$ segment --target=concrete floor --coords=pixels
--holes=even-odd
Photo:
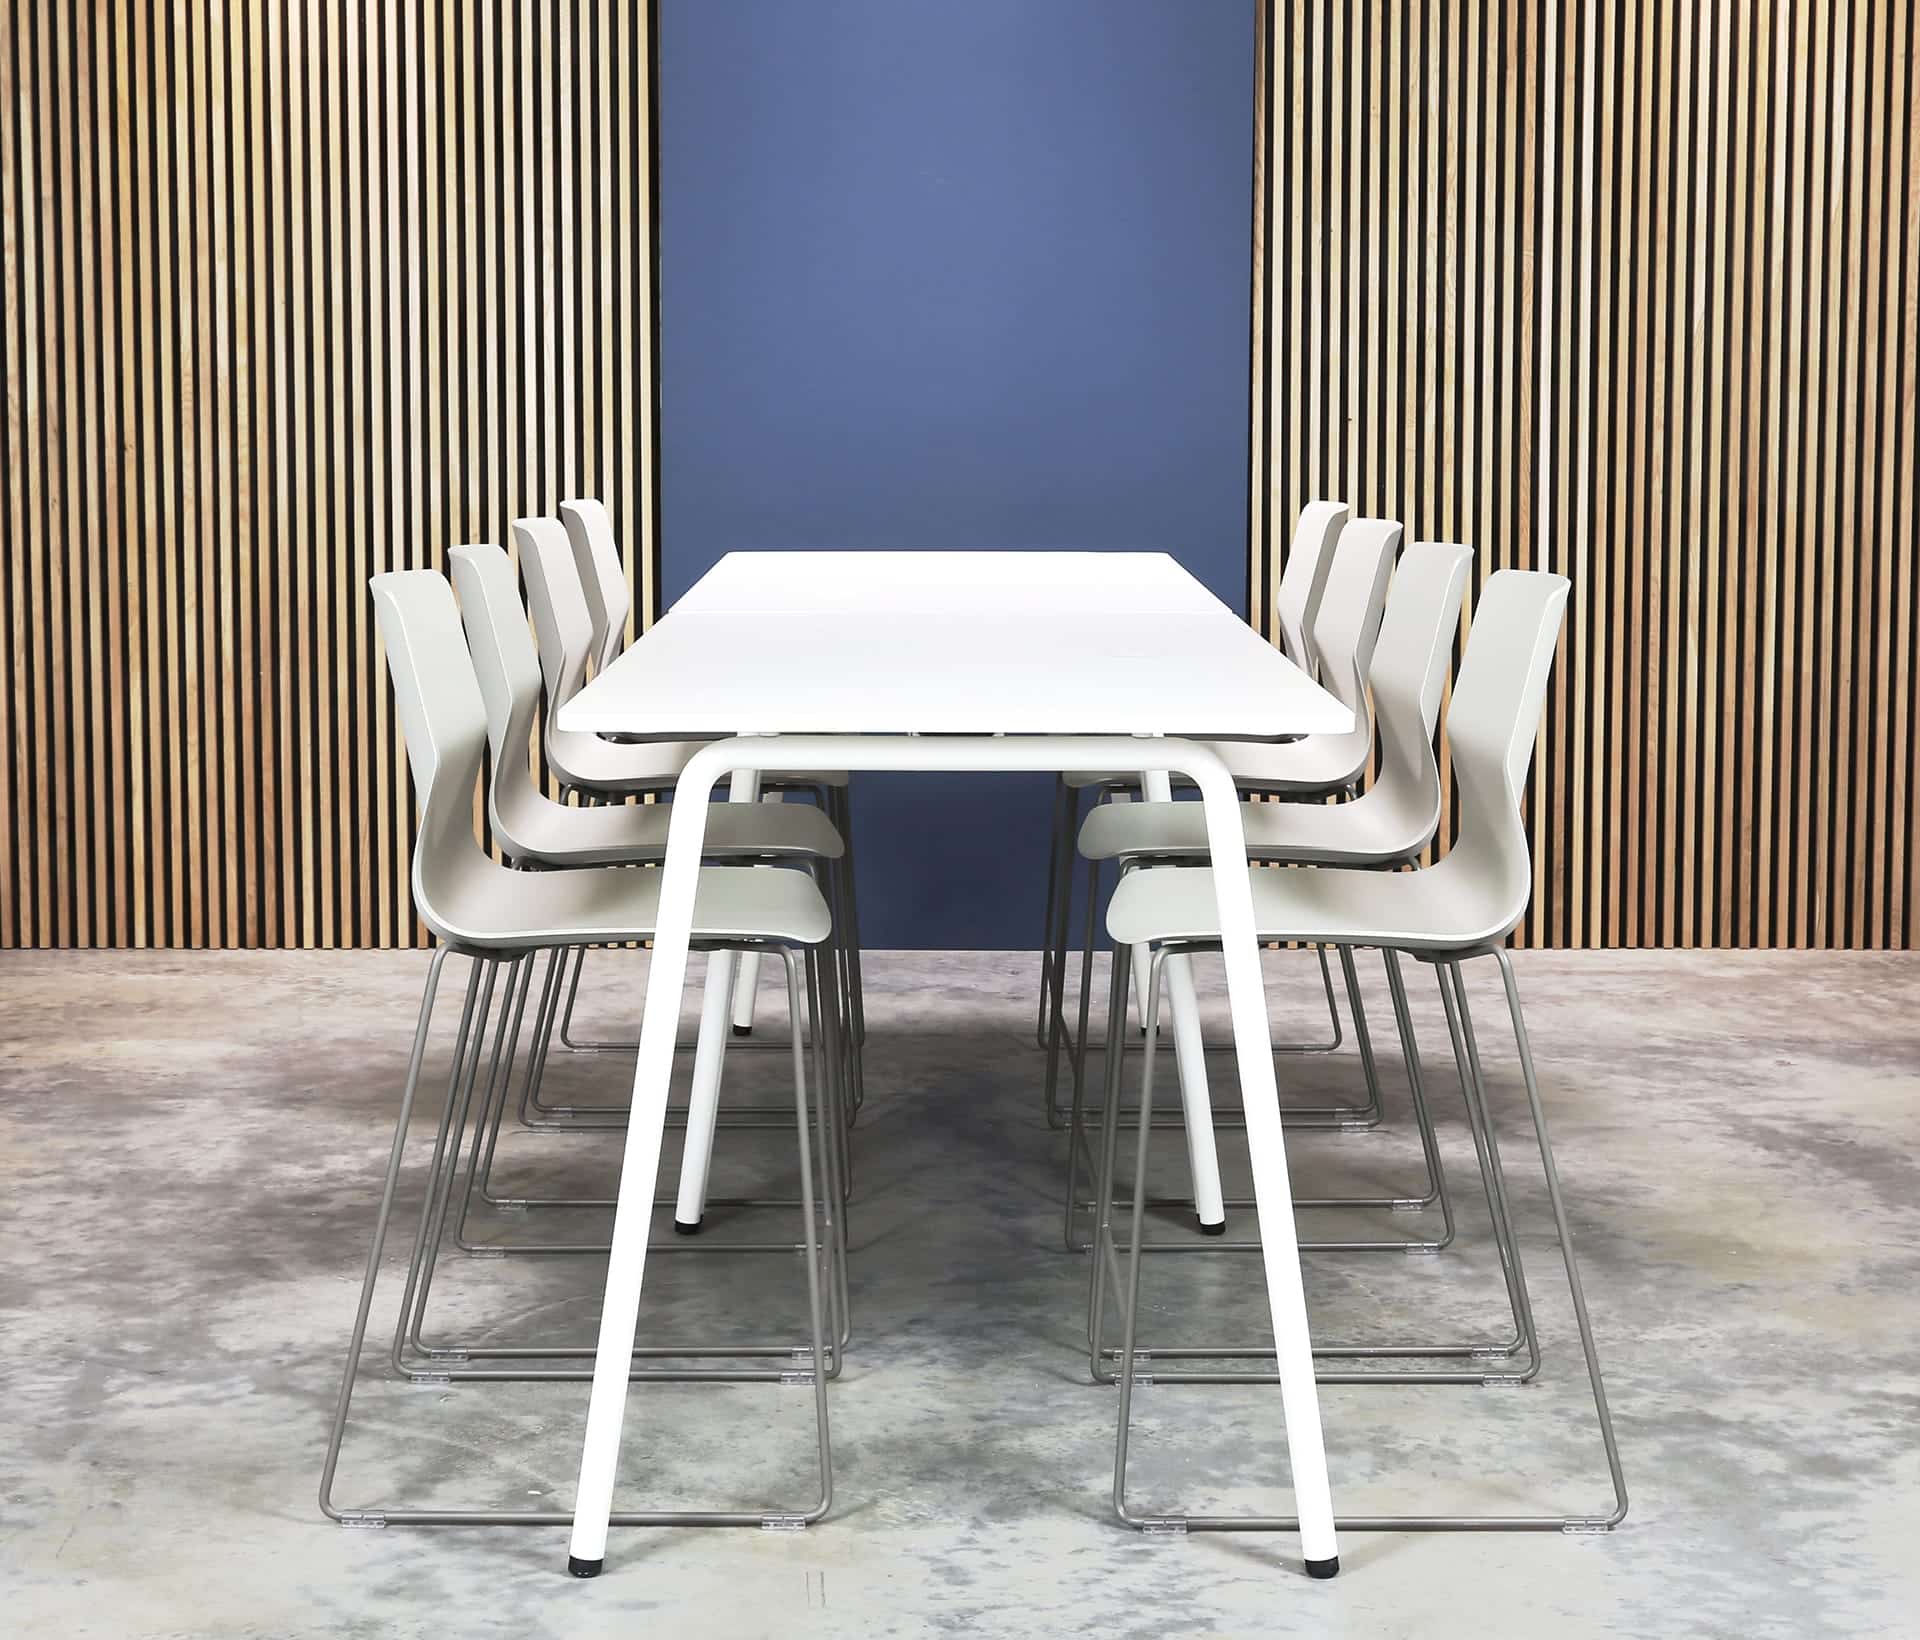
[[[1862,1636],[1920,1634],[1920,958],[1892,954],[1519,954],[1518,961],[1634,1498],[1628,1523],[1613,1536],[1348,1536],[1337,1582],[1308,1582],[1291,1536],[1138,1537],[1107,1511],[1114,1392],[1084,1382],[1084,1260],[1059,1250],[1061,1140],[1039,1117],[1030,956],[876,955],[869,964],[869,1103],[855,1136],[854,1349],[833,1394],[837,1503],[808,1533],[615,1531],[599,1582],[570,1581],[560,1529],[342,1531],[319,1518],[313,1492],[425,954],[10,954],[1,959],[0,1120],[0,1632],[40,1636],[445,1636],[754,1635]],[[1548,1358],[1531,1388],[1328,1388],[1322,1406],[1340,1508],[1601,1509],[1606,1481],[1490,965],[1473,988]],[[368,1374],[341,1473],[341,1498],[566,1508],[586,1394],[580,1385],[414,1389]],[[622,1502],[754,1506],[804,1492],[810,1456],[804,1391],[637,1386],[630,1405]],[[1413,975],[1461,1217],[1461,1246],[1441,1259],[1316,1255],[1306,1273],[1318,1336],[1499,1325],[1498,1282],[1430,978]],[[1155,1386],[1139,1393],[1134,1496],[1156,1509],[1286,1508],[1284,1438],[1272,1389]],[[459,1261],[435,1291],[439,1323],[548,1340],[592,1335],[598,1260]],[[790,1261],[656,1258],[642,1328],[714,1313],[793,1325]],[[1152,1259],[1143,1311],[1159,1329],[1262,1333],[1254,1258]],[[1417,1170],[1394,1053],[1383,1044],[1389,1131],[1291,1138],[1297,1190],[1400,1189]],[[502,1143],[514,1179],[610,1184],[617,1140],[519,1135]],[[583,994],[598,1024],[629,1018],[644,956],[600,955]],[[779,1135],[723,1132],[716,1189],[790,1167]],[[1311,1030],[1318,991],[1306,957],[1272,956],[1276,1029]],[[1357,1092],[1352,1052],[1282,1061],[1283,1098]],[[623,1094],[620,1059],[556,1056],[549,1092]],[[784,1059],[740,1054],[729,1087],[777,1093]],[[1165,1134],[1156,1171],[1177,1185],[1180,1141]],[[752,1230],[748,1216],[714,1212],[711,1238]],[[1366,968],[1369,1006],[1387,1018],[1377,965]],[[1224,1137],[1230,1190],[1245,1152]]]

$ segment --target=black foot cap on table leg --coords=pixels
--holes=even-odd
[[[1223,1218],[1220,1222],[1210,1224],[1201,1220],[1198,1227],[1203,1235],[1214,1237],[1223,1236],[1226,1230],[1226,1222]]]
[[[753,1029],[752,1025],[743,1025],[735,1023],[731,1028],[733,1037],[746,1037],[752,1034]]]
[[[703,1221],[698,1219],[691,1222],[680,1221],[676,1218],[674,1222],[674,1229],[677,1234],[685,1236],[697,1235],[701,1229]]]
[[[569,1574],[577,1578],[591,1578],[599,1576],[604,1564],[603,1559],[584,1559],[569,1555],[568,1567]]]
[[[1340,1568],[1339,1558],[1335,1556],[1322,1560],[1307,1559],[1305,1565],[1308,1575],[1314,1579],[1323,1580],[1333,1579],[1338,1573]]]

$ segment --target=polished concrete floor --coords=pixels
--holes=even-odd
[[[838,1496],[830,1518],[806,1532],[616,1530],[598,1582],[567,1579],[563,1530],[336,1529],[314,1507],[317,1475],[425,954],[9,954],[0,960],[0,1633],[40,1636],[788,1635],[1895,1636],[1920,1632],[1920,957],[1864,954],[1519,954],[1517,958],[1632,1489],[1632,1514],[1612,1536],[1349,1535],[1337,1582],[1307,1581],[1291,1536],[1139,1537],[1107,1507],[1115,1394],[1085,1381],[1085,1263],[1060,1248],[1062,1140],[1040,1118],[1030,956],[876,955],[869,964],[869,1101],[855,1135],[854,1346],[832,1399]],[[1471,984],[1547,1358],[1528,1388],[1344,1387],[1322,1392],[1329,1455],[1341,1509],[1604,1509],[1606,1478],[1491,964]],[[343,1501],[566,1508],[586,1395],[581,1385],[411,1387],[382,1379],[373,1349],[340,1477]],[[1318,1337],[1497,1332],[1501,1291],[1431,976],[1412,970],[1419,1024],[1461,1221],[1458,1247],[1439,1258],[1315,1254],[1306,1275]],[[638,1386],[630,1401],[622,1502],[757,1507],[803,1496],[809,1483],[808,1394],[795,1388]],[[1284,1432],[1271,1388],[1152,1385],[1138,1392],[1133,1495],[1162,1512],[1287,1507]],[[598,1259],[536,1257],[452,1262],[435,1291],[435,1329],[555,1341],[591,1337]],[[642,1326],[799,1328],[792,1259],[680,1255],[653,1260]],[[1159,1337],[1261,1338],[1257,1258],[1224,1252],[1149,1259],[1142,1315]],[[1420,1174],[1394,1046],[1381,1043],[1392,1120],[1378,1133],[1291,1135],[1297,1192],[1401,1191]],[[510,1133],[500,1149],[503,1180],[610,1186],[618,1138]],[[629,1025],[643,955],[598,955],[582,998],[588,1029]],[[790,1142],[778,1132],[723,1132],[715,1189],[791,1174]],[[1308,956],[1271,956],[1276,1031],[1297,1037],[1324,1023]],[[1354,1052],[1281,1061],[1283,1099],[1355,1095],[1361,1076]],[[548,1093],[622,1097],[621,1058],[555,1055]],[[738,1098],[779,1093],[785,1058],[744,1052],[729,1061]],[[484,1225],[499,1240],[595,1231],[595,1214],[562,1230],[530,1212]],[[715,1209],[706,1242],[755,1233],[755,1216]],[[1181,1141],[1168,1132],[1154,1153],[1158,1178],[1177,1189]],[[1350,1234],[1365,1215],[1314,1213],[1304,1234]],[[1378,966],[1363,970],[1375,1026],[1388,1015]],[[1226,1135],[1229,1189],[1245,1189],[1244,1147]],[[430,1136],[438,1091],[424,1095],[413,1159]]]

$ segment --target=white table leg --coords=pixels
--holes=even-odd
[[[690,761],[677,783],[662,874],[661,897],[637,1053],[632,1107],[627,1129],[570,1543],[569,1568],[576,1576],[596,1576],[602,1564],[618,1459],[632,1349],[647,1252],[654,1184],[657,1175],[706,820],[713,784],[725,766],[720,757],[705,750]],[[730,990],[718,987],[722,1021]]]
[[[1213,754],[1200,763],[1189,745],[1183,771],[1195,779],[1205,805],[1207,829],[1266,1278],[1276,1344],[1276,1358],[1305,1560],[1310,1574],[1328,1578],[1338,1571],[1337,1545],[1290,1186],[1238,794],[1223,763]]]
[[[688,1235],[697,1231],[703,1218],[712,1147],[727,1046],[729,1005],[736,1005],[736,971],[742,961],[736,952],[714,952],[709,955],[694,1061],[675,1217],[675,1228]],[[731,778],[729,801],[757,802],[761,777],[755,771],[736,771]]]
[[[570,1543],[570,1570],[583,1577],[598,1574],[604,1557],[682,988],[685,975],[708,799],[719,775],[737,765],[759,770],[805,768],[1051,771],[1132,766],[1140,757],[1140,742],[1119,737],[1022,737],[794,736],[715,743],[695,755],[679,778],[662,875],[662,894],[636,1062],[633,1109],[627,1132]],[[1276,1353],[1303,1548],[1310,1573],[1329,1577],[1338,1567],[1335,1531],[1239,804],[1231,777],[1217,754],[1190,742],[1168,740],[1155,745],[1166,769],[1192,777],[1204,800]]]
[[[1177,955],[1167,958],[1165,973],[1173,1029],[1194,1206],[1201,1228],[1210,1235],[1224,1231],[1225,1215],[1199,1016],[1190,956]],[[1148,802],[1172,801],[1171,783],[1166,771],[1145,771],[1141,775],[1143,799]],[[1134,974],[1142,977],[1150,972],[1150,952],[1141,946],[1134,951]],[[1143,1004],[1141,1014],[1143,1022],[1147,1011]]]
[[[732,1024],[735,1032],[744,1035],[751,1031],[754,1020],[761,959],[758,953],[749,952],[740,955],[732,1005]],[[764,795],[761,800],[768,803],[781,803],[785,798],[780,791]],[[740,800],[736,790],[733,800]]]

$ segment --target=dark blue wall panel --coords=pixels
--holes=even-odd
[[[827,548],[1157,549],[1171,551],[1235,608],[1244,608],[1253,19],[1248,0],[663,0],[660,23],[662,577],[668,603],[727,550]],[[906,776],[863,779],[858,804],[863,923],[868,945],[994,948],[1036,944],[1050,783],[1037,779]]]

